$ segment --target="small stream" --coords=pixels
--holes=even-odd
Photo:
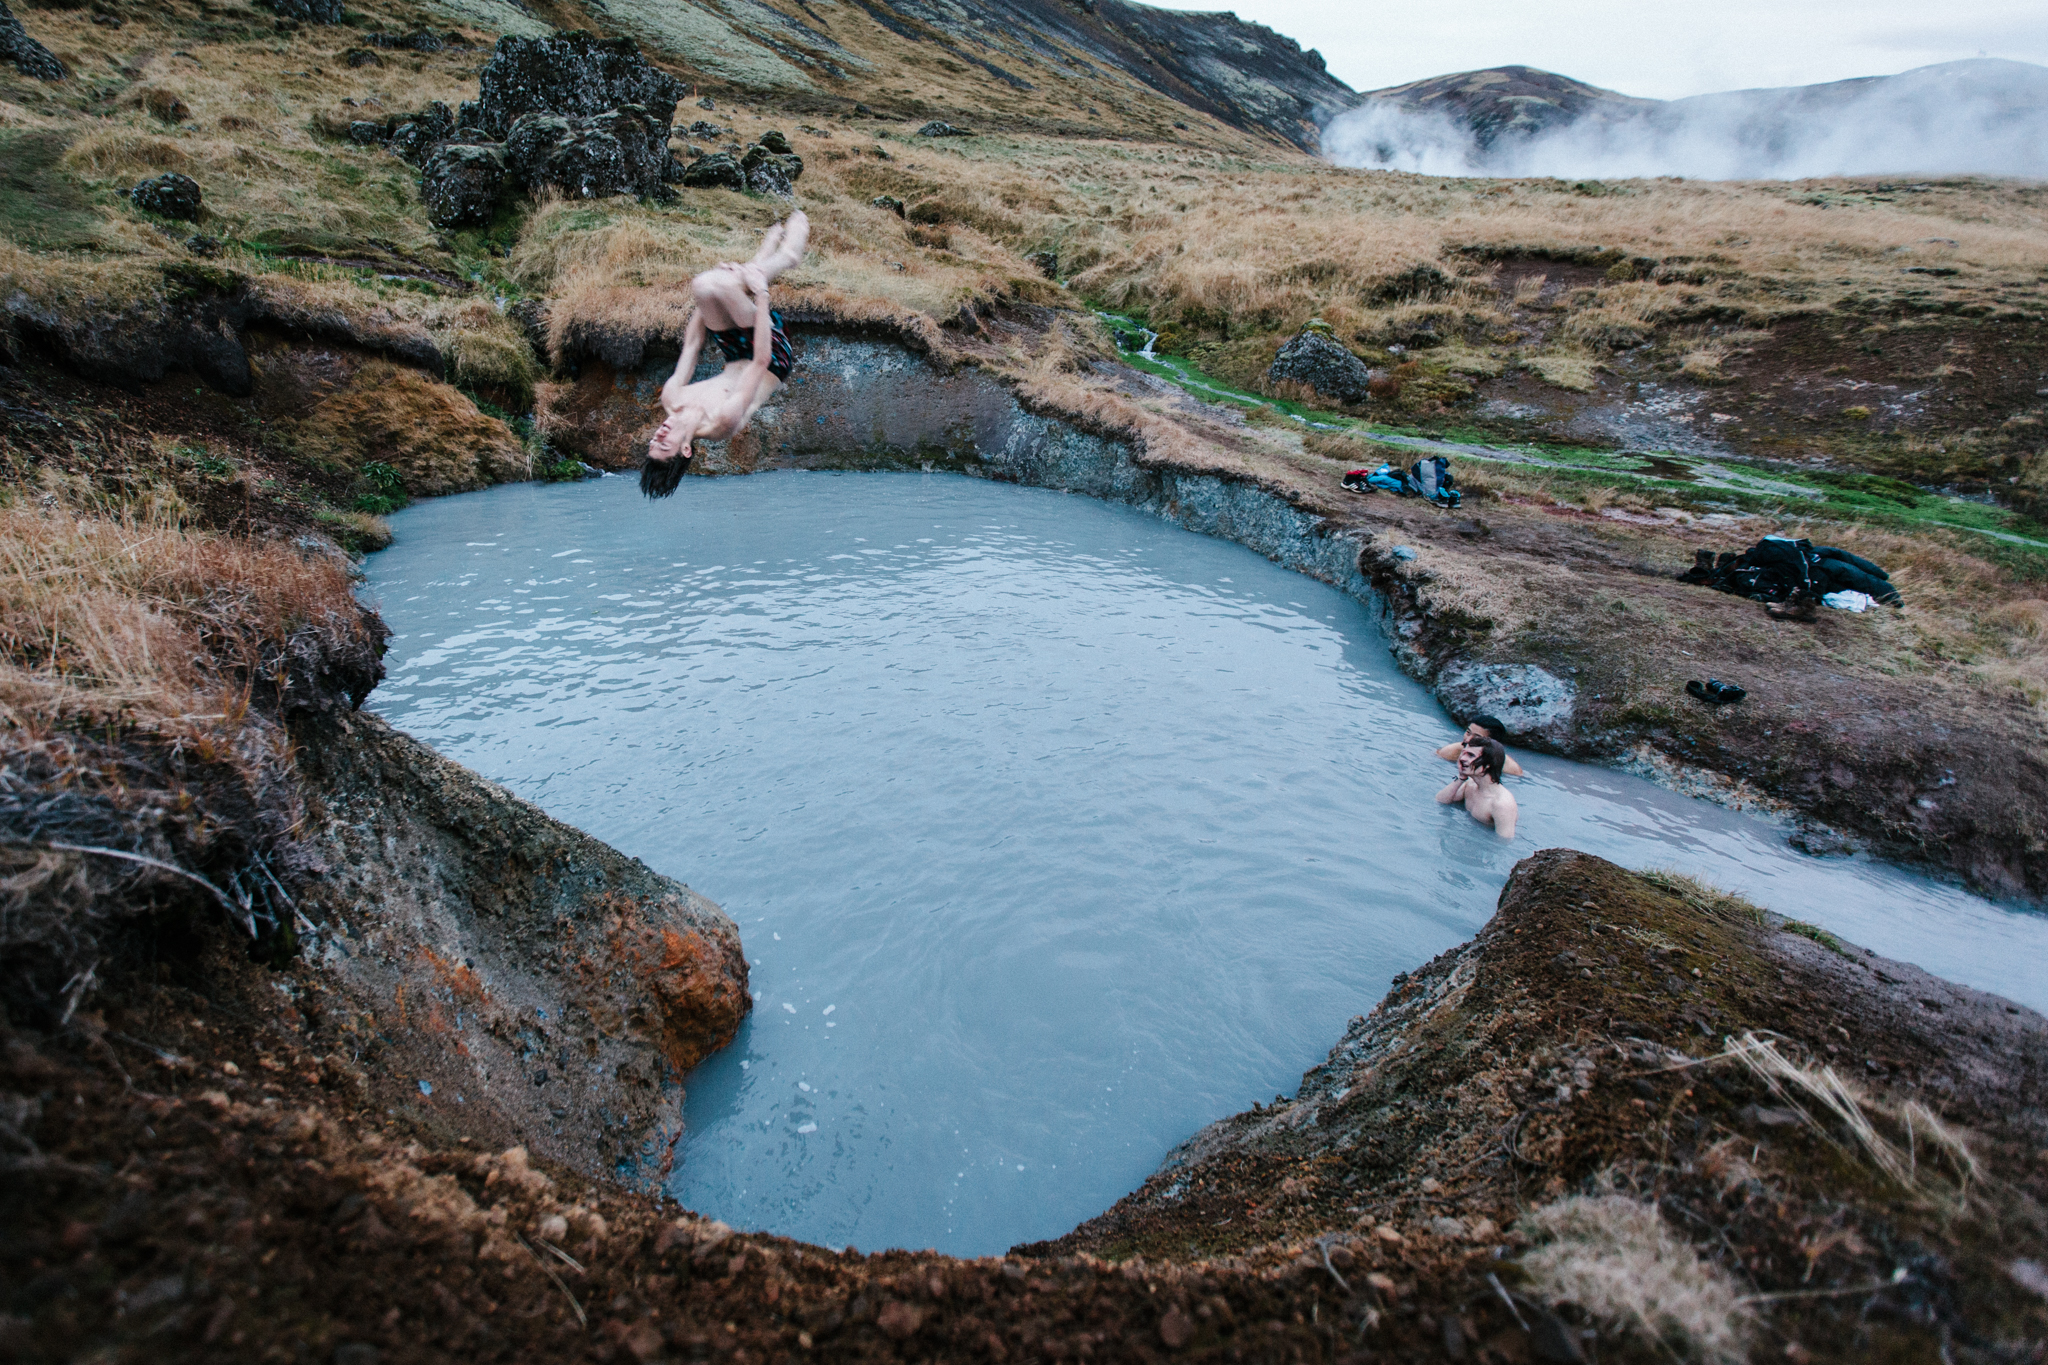
[[[740,923],[758,1003],[734,1045],[693,1072],[674,1194],[699,1213],[830,1245],[913,1246],[975,1255],[1062,1233],[1138,1185],[1170,1147],[1206,1123],[1292,1088],[1391,980],[1479,929],[1516,859],[1555,844],[1692,872],[1885,953],[2038,1007],[2048,1005],[2048,920],[1865,859],[1811,859],[1786,847],[1783,829],[1599,768],[1523,754],[1522,829],[1510,844],[1431,798],[1450,772],[1430,751],[1455,733],[1431,697],[1394,667],[1367,605],[1243,549],[1124,506],[953,475],[774,473],[690,482],[668,504],[647,504],[625,477],[568,486],[515,485],[421,504],[396,516],[397,544],[368,560],[369,590],[396,634],[372,708],[455,759],[714,898]]]

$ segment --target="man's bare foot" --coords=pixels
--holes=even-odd
[[[792,213],[788,219],[769,230],[754,261],[771,281],[778,275],[800,263],[807,246],[809,229],[807,216],[800,210]]]

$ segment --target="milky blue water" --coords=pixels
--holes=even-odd
[[[394,517],[397,544],[368,560],[369,590],[396,634],[372,708],[456,759],[718,901],[741,926],[758,1003],[733,1045],[691,1074],[675,1195],[702,1214],[831,1245],[932,1247],[972,1255],[1062,1233],[1138,1185],[1170,1147],[1210,1121],[1287,1092],[1393,976],[1466,939],[1487,919],[1511,864],[1538,848],[1567,844],[1634,866],[1676,866],[1944,975],[2042,1006],[2048,921],[1865,860],[1813,860],[1786,847],[1783,830],[1613,772],[1522,754],[1521,827],[1511,844],[1431,798],[1451,773],[1430,751],[1456,733],[1433,701],[1394,667],[1364,605],[1238,547],[1089,499],[941,475],[779,473],[690,482],[668,503],[647,504],[627,478],[556,487],[518,485],[421,504]]]

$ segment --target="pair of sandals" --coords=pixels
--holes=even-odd
[[[1711,705],[1723,705],[1741,701],[1747,695],[1745,688],[1716,679],[1709,679],[1704,684],[1697,680],[1691,680],[1685,685],[1688,694]]]

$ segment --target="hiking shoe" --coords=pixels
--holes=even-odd
[[[1774,619],[1810,622],[1818,620],[1818,603],[1810,596],[1804,593],[1797,593],[1784,602],[1767,605],[1767,615]]]
[[[1709,695],[1703,683],[1698,680],[1690,680],[1686,685],[1685,689],[1688,694],[1704,702],[1713,704],[1713,700]]]
[[[1709,679],[1704,689],[1709,700],[1715,704],[1730,704],[1741,701],[1747,695],[1745,688],[1716,679]]]

